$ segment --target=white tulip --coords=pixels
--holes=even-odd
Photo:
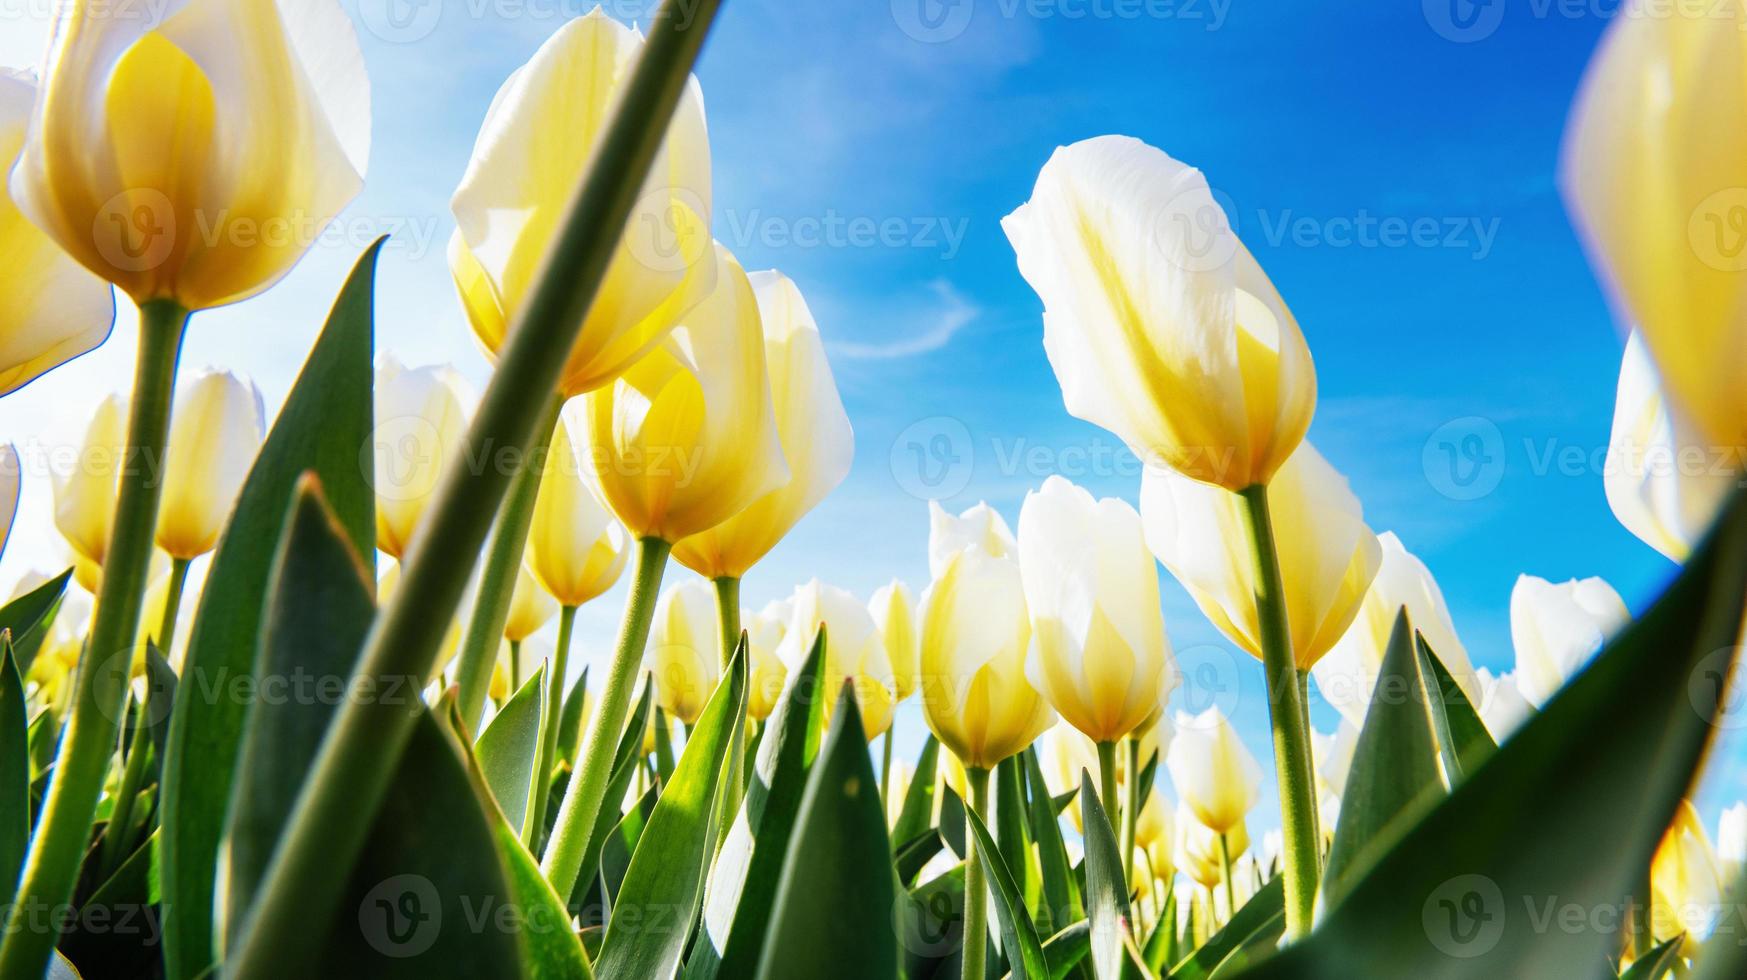
[[[1630,614],[1619,594],[1602,579],[1594,577],[1555,584],[1535,576],[1523,575],[1518,578],[1511,596],[1511,629],[1516,658],[1517,685],[1525,699],[1539,709],[1598,652],[1609,637],[1629,622]]]
[[[1183,804],[1191,810],[1199,823],[1217,833],[1228,833],[1242,826],[1245,817],[1259,799],[1262,771],[1255,758],[1237,735],[1226,716],[1215,706],[1197,715],[1178,712],[1175,737],[1167,753],[1166,762],[1174,786]]]

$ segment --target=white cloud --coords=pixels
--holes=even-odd
[[[885,318],[889,322],[914,322],[926,325],[920,332],[903,335],[877,343],[837,341],[830,344],[834,352],[850,358],[873,360],[903,358],[931,352],[946,346],[957,333],[980,316],[983,309],[960,293],[946,279],[933,279],[927,285],[932,296],[921,308],[902,315]]]

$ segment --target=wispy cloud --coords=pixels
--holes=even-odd
[[[834,351],[846,357],[870,360],[883,360],[910,357],[938,350],[948,344],[956,334],[982,314],[982,308],[960,293],[946,279],[936,278],[926,284],[931,297],[921,308],[910,314],[893,317],[890,322],[914,322],[925,326],[920,331],[901,335],[879,343],[840,341],[831,344]]]

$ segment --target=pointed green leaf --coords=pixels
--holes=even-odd
[[[937,831],[930,827],[908,843],[899,846],[894,857],[894,864],[901,883],[913,882],[929,861],[944,848],[944,843]]]
[[[1123,962],[1123,943],[1126,932],[1127,898],[1124,864],[1111,822],[1087,773],[1082,770],[1082,785],[1080,791],[1085,857],[1085,904],[1090,925],[1090,955],[1097,980],[1119,980]]]
[[[1681,947],[1687,936],[1680,934],[1658,945],[1620,974],[1619,980],[1660,980],[1668,974],[1681,959]],[[1701,956],[1700,963],[1704,962]]]
[[[546,665],[542,664],[489,722],[475,743],[474,752],[487,787],[512,829],[521,835],[533,775],[534,759],[540,735]]]
[[[781,874],[756,976],[772,980],[791,977],[894,978],[898,971],[898,943],[891,924],[897,908],[897,884],[890,865],[885,813],[852,686],[846,682],[833,710],[833,719],[817,763],[811,769]]]
[[[31,824],[30,784],[31,780],[28,735],[29,722],[22,678],[18,668],[9,634],[0,634],[0,895],[10,904],[28,846]]]
[[[1011,964],[1015,980],[1041,980],[1050,976],[1050,970],[1040,941],[1028,915],[1023,896],[995,841],[975,812],[966,810],[978,857],[985,865],[989,887],[994,897],[993,907],[1000,932],[1002,948]]]
[[[901,846],[914,840],[930,829],[937,782],[939,743],[935,735],[929,734],[919,757],[898,818],[891,831],[891,839]]]
[[[589,672],[586,666],[569,691],[564,701],[560,722],[559,757],[566,766],[574,767],[581,741],[584,710],[586,703]],[[556,813],[558,800],[554,799],[551,809]]]
[[[1084,918],[1084,913],[1071,868],[1056,810],[1044,780],[1034,745],[1023,753],[1030,793],[1030,825],[1037,844],[1045,908],[1049,914],[1048,924],[1076,922]]]
[[[1497,745],[1470,701],[1436,654],[1425,641],[1423,634],[1416,634],[1416,645],[1422,673],[1434,683],[1432,690],[1440,696],[1433,705],[1432,716],[1446,772],[1451,774],[1452,781],[1458,781],[1481,766],[1496,751]]]
[[[380,241],[365,251],[342,289],[323,330],[257,456],[211,562],[185,654],[183,676],[191,688],[173,711],[164,781],[162,846],[166,895],[165,964],[168,980],[189,980],[215,960],[212,939],[217,852],[232,794],[231,777],[240,751],[246,702],[232,695],[233,685],[246,682],[253,670],[270,571],[294,484],[306,470],[315,472],[348,540],[367,564],[374,560],[374,498],[359,451],[372,444],[372,283]]]
[[[1257,943],[1277,940],[1284,930],[1284,901],[1283,878],[1277,875],[1251,897],[1227,923],[1169,973],[1169,980],[1203,980],[1210,977],[1237,954]]]
[[[609,911],[614,899],[620,892],[633,855],[658,799],[660,794],[659,786],[652,785],[626,810],[602,841],[599,854],[599,883]]]
[[[1029,907],[1026,897],[1038,893],[1035,887],[1037,874],[1031,869],[1030,852],[1031,844],[1025,818],[1023,778],[1020,759],[1015,754],[997,764],[993,772],[994,834],[1005,866],[1012,876],[1022,902]],[[1009,955],[1004,942],[1001,949],[1003,956]]]
[[[0,630],[10,631],[14,655],[20,676],[27,673],[58,611],[73,569],[68,570],[0,607]]]
[[[950,785],[942,785],[941,790],[941,805],[937,825],[938,834],[956,856],[963,860],[969,852],[965,835],[964,821],[965,807],[962,799]]]

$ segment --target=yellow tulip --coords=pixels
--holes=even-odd
[[[1299,670],[1309,669],[1341,638],[1357,615],[1381,561],[1381,544],[1364,522],[1360,504],[1342,476],[1306,441],[1279,472],[1267,489],[1293,652]],[[1250,540],[1243,499],[1164,468],[1147,467],[1141,495],[1141,511],[1149,547],[1185,587],[1205,615],[1236,644],[1260,659],[1262,654]]]
[[[1720,874],[1718,860],[1696,811],[1690,801],[1682,800],[1673,820],[1660,841],[1651,865],[1651,928],[1657,943],[1684,934],[1683,955],[1690,956],[1697,952],[1724,912],[1724,884]]]
[[[1134,830],[1136,845],[1151,852],[1153,845],[1160,842],[1169,843],[1171,836],[1171,814],[1169,805],[1157,787],[1148,787]]]
[[[1225,838],[1224,843],[1230,858],[1235,863],[1238,857],[1248,850],[1250,842],[1245,825],[1241,819],[1227,830],[1218,832],[1200,822],[1192,808],[1183,806],[1175,819],[1176,833],[1175,864],[1194,881],[1206,888],[1213,889],[1222,883],[1224,857],[1221,853],[1221,833]]]
[[[29,139],[12,177],[12,195],[24,212],[81,263],[140,302],[166,298],[195,310],[251,297],[285,275],[362,186],[370,138],[368,77],[349,19],[335,0],[187,0],[161,19],[116,16],[101,3],[59,3],[40,97],[36,100]]]
[[[919,641],[915,599],[908,586],[896,579],[875,591],[869,602],[869,609],[884,645],[887,659],[893,670],[895,700],[901,703],[916,691],[919,680]]]
[[[790,619],[777,653],[792,674],[803,666],[821,627],[828,629],[825,650],[825,690],[831,692],[827,712],[835,706],[836,694],[847,678],[852,684],[866,738],[871,741],[889,729],[896,700],[893,672],[880,634],[867,608],[846,590],[822,584],[816,579],[797,589],[790,601]]]
[[[100,346],[108,336],[114,320],[113,292],[107,282],[84,268],[21,212],[6,189],[0,186],[0,254],[7,257],[7,273],[0,285],[0,374],[0,396],[15,391],[46,372]],[[0,68],[0,161],[9,171],[23,149],[36,88],[34,77]]]
[[[514,643],[518,643],[528,638],[557,613],[558,603],[542,590],[525,564],[518,564],[517,573],[504,630],[504,638]]]
[[[1136,139],[1104,135],[1057,149],[1039,174],[1031,199],[1002,220],[1024,276],[1044,303],[1044,345],[1070,413],[1112,431],[1146,461],[1234,491],[1269,482],[1305,436],[1317,398],[1314,366],[1298,324],[1259,265],[1235,235],[1201,172]]]
[[[1031,635],[1020,569],[1016,559],[995,557],[972,545],[953,555],[924,598],[920,647],[921,691],[925,720],[938,739],[966,766],[987,769],[1028,746],[1052,724],[1055,716],[1048,703],[1025,677],[1025,658]]]
[[[87,586],[94,594],[97,574],[106,556],[119,479],[125,456],[125,403],[121,395],[111,394],[99,403],[86,427],[83,440],[69,471],[56,470],[52,475],[55,501],[55,524],[77,556],[90,564],[88,571],[93,581]]]
[[[473,398],[465,382],[453,368],[442,364],[408,369],[392,353],[384,352],[377,358],[374,393],[375,428],[373,432],[374,481],[378,548],[397,560],[405,554],[424,511],[434,495],[445,466],[461,452]]]
[[[1177,730],[1165,760],[1173,785],[1183,804],[1192,812],[1199,823],[1217,833],[1229,833],[1242,826],[1243,820],[1258,800],[1262,775],[1259,764],[1238,736],[1225,715],[1215,706],[1197,715],[1178,714]]]
[[[1611,25],[1589,67],[1568,124],[1562,156],[1561,186],[1594,263],[1610,287],[1619,323],[1640,329],[1671,397],[1711,446],[1747,447],[1747,398],[1740,383],[1747,329],[1741,310],[1747,299],[1747,259],[1740,216],[1747,205],[1747,85],[1747,13],[1740,4],[1661,4],[1631,0]]]
[[[562,415],[555,431],[531,519],[527,557],[529,568],[543,587],[561,605],[575,607],[592,600],[610,589],[621,575],[628,557],[628,535],[596,499],[583,476],[580,459],[587,449],[579,445],[580,427],[568,413]]]
[[[608,506],[634,535],[675,542],[721,523],[790,479],[778,438],[765,366],[759,310],[750,283],[734,257],[719,247],[717,286],[664,341],[615,380],[580,399],[589,443],[584,465]]]
[[[16,516],[22,478],[21,466],[15,447],[10,443],[0,444],[0,554],[3,552]]]
[[[1510,605],[1511,632],[1516,660],[1515,681],[1524,699],[1539,709],[1571,678],[1583,669],[1611,636],[1626,625],[1631,615],[1618,593],[1599,576],[1556,584],[1535,576],[1521,575],[1513,587]]]
[[[697,721],[721,677],[721,652],[719,619],[713,590],[709,583],[694,579],[669,588],[661,596],[656,608],[649,643],[648,658],[656,686],[656,703],[669,714],[688,725]]]
[[[930,525],[929,548],[930,574],[936,579],[941,577],[950,561],[964,548],[973,547],[993,558],[1017,557],[1017,542],[1005,520],[985,502],[980,502],[956,516],[949,514],[935,501],[930,501]]]
[[[489,353],[499,352],[530,298],[537,276],[574,194],[577,175],[585,171],[643,43],[640,35],[596,11],[565,23],[497,92],[480,130],[469,165],[450,203],[458,225],[449,245],[449,263],[474,332]],[[710,162],[701,91],[693,78],[681,97],[664,142],[628,218],[624,232],[563,369],[559,388],[566,397],[595,389],[617,378],[629,365],[658,346],[681,317],[710,291],[716,274],[709,230],[711,207]]]
[[[510,688],[510,675],[502,657],[494,662],[488,690],[488,696],[492,701],[502,703],[512,692]]]
[[[1468,655],[1457,635],[1442,594],[1425,563],[1406,550],[1394,532],[1377,535],[1381,557],[1375,576],[1360,605],[1357,616],[1340,638],[1310,670],[1322,695],[1353,726],[1362,726],[1399,611],[1405,606],[1412,628],[1422,635],[1464,693],[1476,704],[1480,693]]]
[[[854,452],[853,432],[839,396],[814,319],[796,285],[780,273],[769,271],[749,275],[763,329],[765,362],[782,454],[790,473],[787,482],[759,497],[738,513],[708,530],[675,543],[674,560],[708,578],[740,577],[771,550],[801,518],[828,495],[847,476]]]
[[[1044,694],[1059,715],[1096,742],[1114,742],[1135,731],[1157,713],[1178,680],[1163,629],[1156,566],[1146,548],[1140,517],[1129,504],[1112,498],[1100,500],[1059,476],[1050,476],[1040,490],[1028,493],[1021,512],[1018,554],[1031,621],[1031,646],[1025,669],[1030,683]]]
[[[1607,463],[1603,473],[1606,496],[1614,515],[1626,529],[1673,561],[1683,562],[1700,536],[1706,531],[1740,476],[1705,448],[1703,438],[1663,398],[1656,367],[1644,346],[1642,334],[1635,331],[1629,337],[1619,379]]]
[[[265,417],[261,394],[250,380],[229,372],[211,370],[197,374],[184,390],[176,406],[164,468],[156,537],[157,545],[173,558],[191,559],[212,551],[265,437]]]
[[[772,713],[783,691],[788,669],[778,653],[790,613],[786,609],[774,610],[768,607],[765,612],[754,614],[747,610],[742,610],[742,622],[749,642],[747,714],[754,721],[762,721]]]

